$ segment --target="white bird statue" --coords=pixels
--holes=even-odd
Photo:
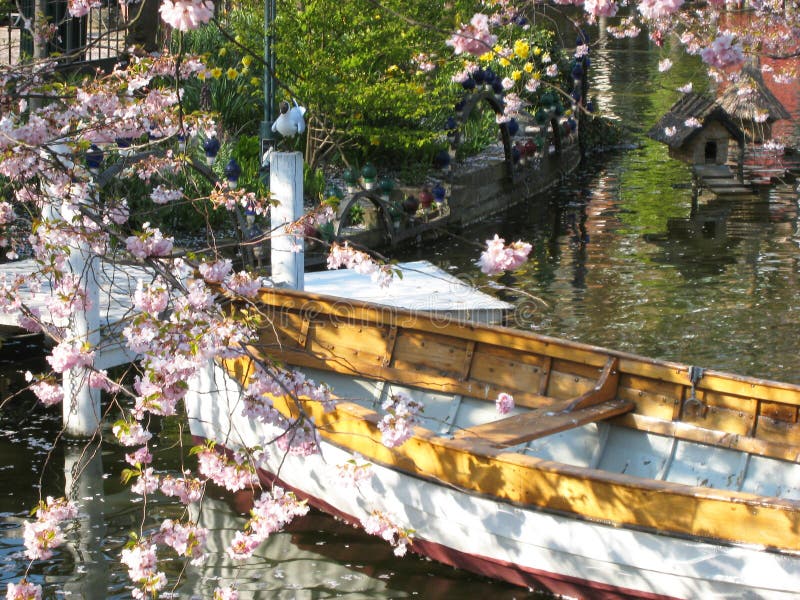
[[[295,99],[294,106],[290,108],[290,104],[286,101],[282,101],[279,106],[280,113],[272,126],[272,131],[280,133],[284,137],[290,138],[302,133],[305,131],[304,113],[306,109],[298,104]]]

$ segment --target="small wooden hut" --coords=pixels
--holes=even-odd
[[[703,95],[691,92],[681,97],[647,134],[650,138],[668,145],[670,156],[694,165],[722,165],[728,163],[730,142],[735,141],[739,148],[739,161],[744,145],[744,134],[727,112],[715,101]]]
[[[728,113],[744,132],[749,142],[760,143],[771,138],[772,125],[776,120],[790,119],[791,115],[766,85],[763,79],[760,67],[757,61],[748,61],[739,74],[738,80],[727,87],[721,95],[718,101],[719,105]]]

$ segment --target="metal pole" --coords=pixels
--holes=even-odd
[[[274,74],[275,66],[275,58],[273,52],[273,27],[276,10],[276,0],[265,0],[264,9],[264,59],[265,63],[264,72],[264,118],[261,124],[260,132],[261,136],[262,154],[274,145],[274,135],[271,128],[275,118],[274,110],[275,88]]]

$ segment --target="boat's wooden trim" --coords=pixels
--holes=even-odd
[[[395,327],[404,330],[447,336],[529,354],[537,354],[554,359],[564,359],[577,364],[583,364],[602,369],[609,356],[619,357],[619,373],[629,376],[639,377],[688,386],[688,366],[629,354],[572,341],[546,337],[531,332],[437,317],[421,311],[416,312],[369,303],[342,299],[312,293],[289,290],[264,289],[258,299],[264,315],[279,322],[288,312],[322,315],[333,323]],[[707,370],[697,387],[699,393],[715,393],[800,407],[800,386]]]
[[[689,486],[670,482],[647,480],[626,475],[550,462],[518,453],[506,452],[489,444],[477,444],[470,440],[441,437],[426,429],[416,428],[414,436],[398,448],[388,448],[382,444],[377,412],[349,402],[341,402],[333,412],[325,413],[317,402],[303,402],[305,412],[312,417],[326,440],[374,462],[447,485],[525,506],[530,506],[622,526],[631,526],[647,531],[676,534],[722,542],[753,544],[783,551],[800,552],[800,502],[762,497],[746,493]],[[248,359],[236,359],[225,362],[227,371],[239,381],[246,381],[252,368]],[[293,400],[275,397],[273,401],[276,408],[285,414],[298,414]]]

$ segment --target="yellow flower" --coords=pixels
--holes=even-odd
[[[398,66],[394,64],[392,65],[390,65],[386,70],[387,73],[390,74],[394,73],[400,70]]]
[[[503,48],[501,45],[495,45],[493,49],[495,53],[500,54],[502,54],[504,49]]]
[[[537,80],[541,79],[541,72],[537,71],[536,71],[531,74],[532,79],[536,79]]]
[[[227,48],[225,47],[221,47],[218,52],[218,55],[221,56],[225,56],[227,53]]]
[[[242,57],[241,62],[245,67],[247,67],[252,63],[253,59],[251,55],[246,55]]]
[[[230,80],[236,79],[237,78],[239,74],[237,70],[235,68],[231,67],[226,72],[226,77]]]
[[[250,84],[255,87],[258,87],[260,84],[260,79],[257,77],[252,77],[250,80]]]
[[[515,81],[519,81],[520,80],[522,76],[522,72],[519,70],[514,70],[511,74],[511,79]]]
[[[533,48],[533,54],[536,56],[540,56],[542,52],[542,49],[537,46]]]
[[[198,71],[197,76],[198,79],[204,82],[207,76],[207,72],[205,71]]]
[[[510,65],[510,60],[506,59],[508,58],[502,57],[504,58],[500,58],[499,62],[501,65],[502,66],[506,67]]]
[[[370,144],[374,146],[379,146],[381,140],[379,136],[375,135],[370,137]]]
[[[241,35],[237,34],[234,39],[237,43],[241,44],[243,40]]]
[[[424,86],[420,85],[417,85],[414,90],[418,95],[422,95],[425,93],[425,89]]]
[[[529,62],[526,62],[523,66],[523,70],[527,73],[531,73],[533,70],[533,64]]]
[[[489,51],[479,56],[479,60],[483,62],[489,62],[494,58],[494,54],[493,51]]]
[[[526,59],[529,55],[530,47],[528,43],[524,40],[516,40],[514,44],[514,51],[518,57],[522,59]]]
[[[216,67],[211,70],[211,74],[214,79],[218,79],[221,77],[222,73],[222,69],[218,67]]]

